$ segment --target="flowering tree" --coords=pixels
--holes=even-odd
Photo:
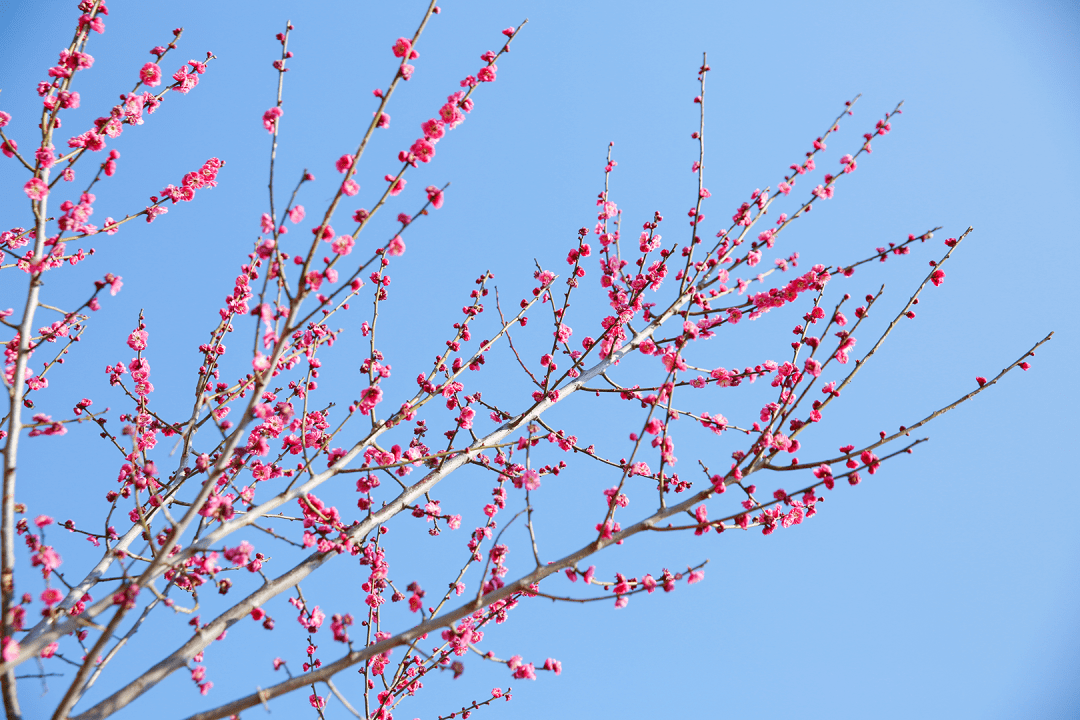
[[[823,498],[837,487],[858,485],[924,441],[914,432],[1022,367],[1048,335],[991,378],[980,377],[930,414],[868,437],[838,438],[835,451],[804,457],[803,442],[898,325],[913,319],[922,293],[945,282],[943,266],[971,231],[946,239],[925,277],[899,309],[883,310],[882,293],[843,287],[860,267],[921,250],[939,228],[923,230],[837,265],[813,264],[782,248],[780,235],[838,189],[891,130],[901,106],[885,114],[818,180],[810,180],[856,96],[769,189],[752,191],[721,223],[706,223],[705,109],[707,57],[698,68],[696,190],[688,211],[689,231],[658,213],[624,218],[608,186],[616,164],[609,145],[593,222],[573,232],[564,257],[538,259],[528,292],[500,295],[492,274],[479,268],[473,287],[460,290],[460,318],[440,336],[415,339],[422,356],[388,357],[383,338],[413,330],[379,321],[393,299],[390,272],[409,268],[405,236],[453,199],[446,185],[408,189],[409,172],[436,159],[438,146],[452,140],[524,26],[506,28],[480,65],[415,125],[418,134],[360,208],[357,172],[371,141],[390,124],[389,103],[415,71],[420,37],[439,9],[432,1],[413,34],[387,44],[396,62],[390,82],[374,91],[373,115],[351,151],[337,158],[330,202],[308,213],[314,175],[306,171],[280,193],[275,173],[292,24],[278,34],[277,93],[261,121],[270,139],[268,206],[248,212],[260,232],[245,254],[212,258],[240,265],[202,344],[190,403],[182,415],[167,416],[156,408],[151,370],[156,326],[141,314],[125,340],[130,352],[106,368],[112,399],[51,396],[49,378],[66,371],[91,320],[122,289],[122,278],[103,272],[78,306],[58,307],[43,296],[44,281],[92,258],[79,244],[133,222],[168,222],[167,212],[230,180],[225,160],[213,157],[152,196],[144,208],[117,209],[94,226],[96,187],[118,172],[117,138],[182,103],[217,58],[175,62],[180,29],[132,74],[133,88],[89,128],[60,132],[65,112],[83,103],[73,81],[94,63],[87,44],[105,29],[106,3],[84,0],[72,39],[37,88],[43,107],[36,123],[0,113],[0,152],[25,168],[30,217],[0,234],[5,290],[27,281],[23,309],[0,312],[5,329],[4,486],[2,524],[2,692],[8,718],[21,717],[17,673],[38,658],[45,676],[63,671],[62,689],[51,691],[55,718],[103,718],[119,712],[175,672],[188,675],[207,703],[196,718],[227,718],[296,690],[307,696],[314,714],[390,718],[435,675],[461,676],[468,660],[506,665],[509,682],[563,669],[555,658],[499,657],[484,636],[536,598],[626,606],[634,595],[669,592],[703,580],[705,561],[671,558],[671,568],[613,564],[600,550],[666,533],[700,536],[742,530],[768,535],[813,519]],[[64,458],[104,496],[86,517],[64,521],[20,501],[19,453],[57,453],[66,433],[94,430],[116,455],[114,464],[88,473],[77,458]],[[204,653],[254,627],[269,635],[263,685],[216,699],[230,668],[204,661]],[[718,367],[715,347],[740,323],[763,322],[790,304],[800,316],[752,366]],[[322,366],[352,361],[363,381],[348,387],[319,387]],[[309,576],[325,567],[350,584],[347,602],[312,586]],[[676,434],[717,438],[703,456],[678,464]],[[633,424],[621,445],[589,439],[596,420]],[[583,509],[592,519],[581,527],[536,512],[542,502]],[[418,563],[398,536],[431,536],[431,563]],[[334,352],[344,332],[362,335],[366,348],[360,360]],[[512,696],[501,684],[481,701],[446,706],[463,714]],[[372,218],[397,211],[394,232],[370,242]],[[84,567],[62,559],[76,540],[97,552]],[[736,398],[753,384],[768,398],[747,413]],[[118,676],[114,659],[143,652],[134,661],[135,677]],[[136,646],[137,635],[175,638],[169,648]],[[487,378],[498,371],[515,378],[510,390]],[[889,321],[867,338],[872,315]]]

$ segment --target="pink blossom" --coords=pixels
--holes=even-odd
[[[422,138],[416,140],[410,148],[410,152],[419,160],[425,163],[429,162],[435,156],[435,147],[429,140]]]
[[[534,663],[520,664],[514,671],[513,676],[516,679],[525,679],[534,680],[536,679]]]
[[[43,168],[48,168],[55,164],[55,154],[53,146],[47,147],[40,147],[35,150],[35,157],[39,165]]]
[[[342,155],[336,162],[335,165],[339,173],[343,173],[353,166],[353,156],[349,154]]]
[[[278,130],[278,120],[283,114],[283,109],[279,107],[272,107],[265,112],[262,119],[265,128],[271,135]]]
[[[148,206],[145,211],[147,219],[147,223],[151,223],[157,216],[168,213],[168,208],[158,206]]]
[[[179,69],[172,77],[174,81],[178,84],[172,87],[174,90],[182,94],[186,94],[197,85],[199,81],[197,74],[189,73],[186,66]]]
[[[562,670],[562,666],[561,662],[555,659],[551,658],[547,658],[544,663],[543,669],[550,671],[552,671],[557,675],[561,674]]]
[[[361,413],[366,414],[370,413],[379,402],[381,402],[383,395],[382,389],[377,386],[372,386],[363,391],[358,408]]]
[[[526,490],[533,491],[539,488],[541,484],[539,478],[539,473],[534,469],[529,468],[524,473],[520,479]]]
[[[410,52],[412,48],[412,44],[410,40],[403,37],[399,37],[393,46],[392,49],[394,56],[400,58],[405,58]]]
[[[422,123],[421,127],[425,138],[430,141],[435,142],[442,138],[445,134],[444,124],[440,120],[432,118]]]
[[[0,111],[0,127],[4,127],[9,123],[11,119],[11,115],[6,112]]]
[[[161,84],[162,78],[162,73],[160,68],[156,63],[148,62],[141,69],[139,73],[140,81],[149,87],[155,87]]]
[[[342,255],[346,255],[350,253],[355,243],[352,237],[348,235],[343,235],[337,237],[332,243],[332,247],[335,253]]]
[[[404,242],[400,236],[395,236],[388,245],[386,253],[391,256],[400,256],[404,253],[406,248]]]
[[[48,185],[40,178],[34,177],[29,180],[24,186],[24,191],[29,198],[34,201],[39,201],[45,198],[49,193]]]
[[[428,186],[426,189],[427,196],[429,201],[435,209],[439,209],[443,206],[444,198],[444,193],[438,188],[434,186]]]
[[[305,218],[305,209],[303,205],[297,205],[289,210],[288,217],[293,224],[298,224]]]
[[[137,329],[130,334],[127,343],[130,348],[138,352],[147,349],[148,331],[144,329]]]
[[[47,578],[52,572],[62,564],[61,556],[50,546],[41,546],[38,551],[31,557],[31,563],[33,567],[41,566],[43,575]]]

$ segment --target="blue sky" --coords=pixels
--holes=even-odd
[[[393,98],[391,128],[377,136],[359,176],[361,205],[461,78],[478,70],[482,51],[498,48],[503,28],[530,19],[466,122],[449,135],[372,233],[383,239],[395,213],[415,210],[425,185],[452,182],[445,207],[410,230],[382,322],[403,329],[380,342],[406,384],[434,356],[479,272],[490,268],[507,298],[529,292],[535,260],[560,272],[578,226],[592,226],[608,141],[615,142],[611,195],[632,229],[658,211],[680,243],[695,191],[696,69],[708,51],[706,215],[723,220],[758,187],[773,186],[854,95],[863,95],[817,165],[829,172],[900,99],[905,111],[835,194],[783,234],[782,253],[800,252],[801,267],[861,260],[883,244],[942,225],[934,241],[829,287],[859,297],[886,284],[883,318],[901,308],[949,237],[976,228],[950,260],[944,285],[926,290],[915,321],[902,324],[807,445],[824,453],[911,422],[974,389],[975,375],[992,376],[1053,330],[1027,373],[1017,373],[925,429],[931,440],[856,488],[837,488],[813,520],[764,538],[759,533],[638,538],[595,559],[598,569],[636,574],[709,561],[704,582],[660,596],[634,597],[627,608],[528,603],[486,640],[498,655],[563,661],[562,676],[515,682],[505,668],[473,660],[462,679],[435,678],[394,716],[435,718],[512,683],[513,703],[477,711],[487,716],[592,718],[797,712],[808,718],[1071,718],[1079,714],[1080,534],[1071,519],[1073,370],[1077,350],[1075,191],[1080,9],[1066,2],[855,3],[559,2],[477,0],[448,4],[422,37],[416,75]],[[300,200],[313,214],[332,196],[335,158],[354,149],[374,109],[371,91],[393,77],[393,39],[411,34],[423,10],[419,4],[117,2],[102,36],[92,40],[95,67],[78,78],[83,107],[70,122],[87,124],[132,85],[148,51],[183,25],[181,48],[164,69],[212,50],[217,56],[199,86],[118,139],[120,172],[98,188],[99,217],[142,209],[148,196],[214,156],[227,160],[218,186],[149,225],[139,222],[94,243],[94,258],[46,286],[45,297],[65,302],[107,271],[124,276],[124,291],[107,301],[42,408],[61,416],[76,395],[125,411],[100,369],[131,354],[123,340],[145,308],[158,410],[182,412],[198,364],[196,352],[255,237],[266,200],[268,137],[259,120],[276,93],[274,34],[294,22],[278,163],[280,197],[306,167],[318,178]],[[31,509],[88,524],[100,515],[117,463],[93,432],[79,427],[64,438],[30,439],[20,468]],[[70,35],[73,3],[0,2],[0,108],[16,117],[6,132],[29,145],[35,86]],[[238,628],[239,639],[206,653],[214,692],[202,699],[187,678],[174,678],[119,717],[157,710],[176,718],[280,680],[268,667],[276,654],[302,663],[292,610],[279,603],[274,638]],[[573,466],[536,501],[554,554],[588,539],[601,483],[590,466]],[[783,358],[801,308],[739,326],[710,344],[705,362],[733,366]],[[402,549],[390,561],[432,588],[445,581],[430,565],[460,556],[467,529],[435,541],[403,522]],[[620,405],[586,405],[553,418],[617,449],[632,425]],[[342,559],[339,570],[304,589],[338,611],[360,602],[355,567]],[[145,637],[101,680],[102,690],[116,689],[183,631]],[[348,395],[357,383],[356,317],[321,382]],[[26,224],[19,168],[0,161],[0,225]],[[485,368],[485,394],[524,397],[520,375],[500,353]],[[593,282],[574,329],[593,334],[606,304]],[[765,396],[757,386],[720,411],[749,423]],[[731,453],[704,438],[679,447],[683,463]],[[57,681],[50,697],[23,681],[29,718],[55,703]],[[0,308],[15,307],[25,279],[4,271]],[[475,512],[476,498],[457,487],[442,498]],[[307,704],[301,697],[271,706],[292,716]],[[518,537],[518,568],[532,564]],[[84,551],[59,545],[71,564]],[[586,486],[588,509],[571,505]],[[552,592],[578,589],[555,579]],[[327,717],[346,717],[334,700]]]

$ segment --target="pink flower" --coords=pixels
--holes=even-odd
[[[534,469],[530,468],[523,473],[521,480],[526,490],[533,491],[539,488],[541,484],[539,478],[538,472]]]
[[[186,94],[198,84],[198,75],[194,73],[189,73],[186,66],[179,69],[172,77],[176,81],[177,85],[172,88],[182,94]]]
[[[935,286],[939,286],[943,283],[945,275],[944,271],[939,268],[932,272],[930,277],[931,281]]]
[[[166,214],[169,209],[159,206],[148,206],[146,209],[147,223],[153,222],[156,217],[162,214]]]
[[[513,677],[516,679],[525,679],[534,680],[536,679],[534,663],[521,664],[514,670]]]
[[[352,178],[345,180],[342,184],[342,193],[347,196],[351,197],[356,195],[360,191],[360,187]]]
[[[383,395],[382,389],[377,386],[372,386],[363,391],[358,408],[361,413],[366,414],[370,413],[379,402],[381,402]]]
[[[144,329],[139,329],[132,332],[129,336],[127,343],[130,348],[138,352],[147,349],[148,332]]]
[[[62,560],[59,554],[50,546],[42,546],[37,553],[32,556],[31,563],[34,567],[41,566],[43,575],[47,578],[53,570],[57,568],[62,564]]]
[[[288,214],[290,221],[294,224],[298,224],[305,218],[305,208],[301,205],[297,205],[290,210]]]
[[[429,162],[435,156],[435,148],[433,144],[426,139],[422,138],[415,141],[409,150],[419,160],[425,163]]]
[[[261,352],[256,352],[252,362],[253,369],[257,372],[262,372],[270,368],[270,359],[262,354]]]
[[[59,589],[55,588],[49,588],[43,592],[40,596],[45,605],[50,607],[58,603],[63,599],[63,595]]]
[[[14,662],[18,657],[20,648],[18,642],[13,639],[13,638],[5,636],[2,641],[2,651],[0,654],[5,662]]]
[[[353,156],[349,154],[345,154],[338,159],[335,164],[339,173],[343,173],[353,166]]]
[[[141,69],[139,73],[140,81],[149,87],[155,87],[161,84],[162,74],[160,67],[156,63],[148,62]]]
[[[439,120],[433,118],[426,121],[421,125],[425,138],[433,142],[437,141],[445,135],[445,129],[443,123]]]
[[[477,74],[477,80],[480,82],[494,82],[496,78],[497,65],[490,65],[480,69]]]
[[[24,186],[24,191],[29,198],[34,201],[39,201],[45,198],[49,193],[49,189],[46,183],[41,178],[33,177]]]
[[[389,243],[386,251],[389,256],[401,256],[405,251],[405,244],[400,236],[395,236]]]
[[[435,209],[439,209],[443,206],[444,196],[443,191],[434,186],[428,186],[426,189],[427,196],[432,205]]]
[[[394,56],[400,58],[406,57],[412,48],[412,44],[410,40],[401,36],[395,43],[392,49]]]
[[[332,242],[332,247],[335,252],[340,255],[348,255],[355,243],[352,237],[348,235],[342,235]]]
[[[263,116],[263,124],[267,131],[272,134],[277,130],[278,126],[277,120],[282,116],[283,112],[282,108],[278,107],[273,107],[266,111]]]
[[[45,148],[40,147],[35,150],[35,157],[39,164],[43,168],[48,168],[55,164],[55,153],[53,147],[50,145],[49,147]]]
[[[9,123],[11,119],[11,115],[5,112],[0,111],[0,127],[4,127]]]
[[[864,450],[860,455],[860,459],[863,464],[867,466],[868,471],[871,475],[875,474],[880,464],[880,460],[875,454],[868,450]]]

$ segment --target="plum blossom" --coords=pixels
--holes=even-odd
[[[24,186],[24,191],[29,199],[35,201],[39,201],[44,199],[49,193],[48,185],[41,178],[35,177],[29,180]]]
[[[161,84],[162,78],[162,72],[160,68],[156,63],[148,62],[140,70],[139,75],[141,83],[149,87],[155,87]]]

